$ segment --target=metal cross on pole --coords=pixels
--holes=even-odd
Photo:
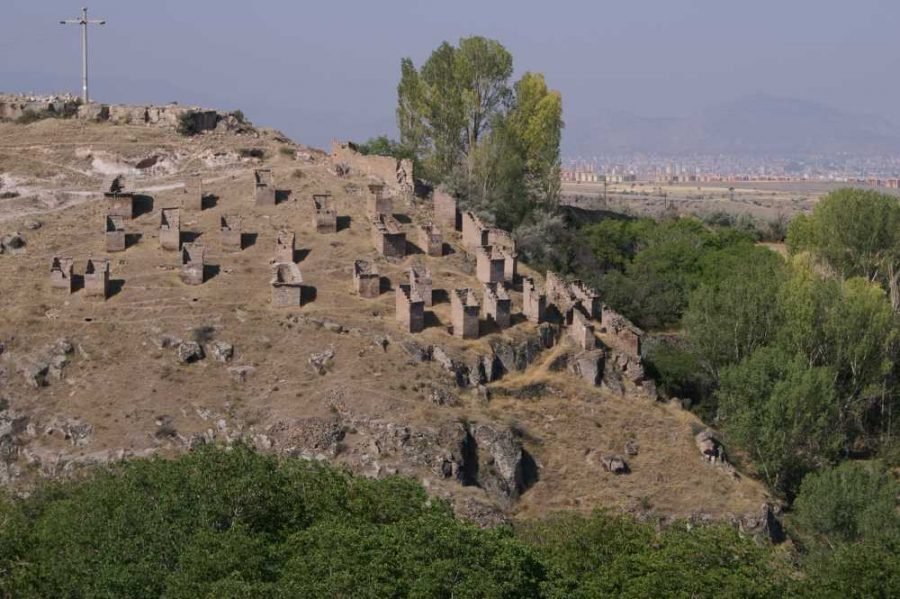
[[[82,26],[82,97],[85,104],[89,103],[88,80],[88,25],[106,25],[106,20],[88,20],[87,15],[87,8],[82,8],[82,13],[81,18],[70,20],[61,20],[59,24],[74,24]]]

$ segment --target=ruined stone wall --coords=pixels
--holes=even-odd
[[[89,258],[86,264],[84,278],[84,290],[86,296],[104,299],[108,296],[109,282],[109,263],[107,259]]]
[[[433,213],[435,222],[451,231],[457,230],[461,230],[461,216],[458,210],[456,199],[444,190],[440,188],[436,188],[433,193]]]
[[[354,264],[354,285],[356,293],[361,297],[368,298],[377,298],[380,294],[380,289],[381,285],[380,276],[376,265],[370,262],[362,260],[356,260]]]
[[[573,309],[572,322],[568,330],[570,336],[580,349],[588,351],[595,349],[596,343],[595,330],[587,315],[584,314],[580,308]]]
[[[16,120],[30,113],[36,114],[47,113],[63,116],[72,116],[78,114],[78,99],[72,96],[29,96],[13,94],[0,94],[0,119]]]
[[[489,245],[488,236],[488,229],[480,219],[471,212],[466,212],[461,215],[462,233],[462,241],[467,250],[474,251],[479,247]]]
[[[507,292],[503,283],[489,283],[484,285],[484,297],[483,304],[485,316],[494,322],[498,329],[504,329],[509,328],[511,321],[511,300]]]
[[[126,234],[124,228],[124,219],[121,217],[108,215],[106,218],[106,227],[105,234],[106,248],[107,252],[119,252],[126,250]]]
[[[274,261],[277,263],[293,263],[295,250],[295,235],[292,231],[280,230],[277,234],[274,255]]]
[[[489,246],[482,246],[477,249],[476,254],[476,275],[478,280],[483,283],[495,283],[504,281],[505,275],[506,261],[503,255],[495,251]]]
[[[322,234],[337,233],[337,212],[333,205],[331,194],[315,194],[312,196],[313,218],[313,224],[317,232]]]
[[[107,215],[120,217],[126,220],[132,220],[134,215],[134,196],[130,193],[105,193],[105,198],[107,209]]]
[[[302,275],[296,264],[290,262],[288,263],[275,263],[273,270],[273,277],[271,282],[272,292],[272,306],[276,308],[297,307],[301,306],[302,302]]]
[[[599,294],[580,280],[575,280],[569,287],[570,292],[573,296],[584,308],[587,312],[590,318],[598,320],[601,318],[602,308]]]
[[[367,197],[367,215],[371,218],[376,218],[381,215],[393,215],[393,204],[391,198],[385,195],[381,186],[370,186],[370,191]]]
[[[571,294],[568,283],[558,275],[551,271],[547,271],[546,278],[546,287],[547,301],[557,306],[561,313],[565,313],[572,307],[574,300]]]
[[[199,174],[193,174],[186,179],[184,187],[184,194],[182,200],[182,208],[187,211],[202,211],[203,207],[203,192],[202,179]]]
[[[421,248],[428,256],[435,257],[439,257],[443,256],[443,236],[440,230],[433,225],[430,224],[419,227],[419,244]]]
[[[185,243],[182,247],[182,265],[180,275],[182,282],[189,285],[199,285],[204,283],[205,279],[205,257],[206,249],[204,245],[197,243]]]
[[[74,290],[73,269],[74,265],[74,261],[71,257],[58,256],[54,256],[51,261],[51,271],[50,275],[51,287],[54,289],[64,290],[71,294]]]
[[[406,256],[406,238],[405,233],[401,230],[399,222],[391,216],[381,215],[376,219],[372,219],[372,238],[373,244],[378,252],[387,257],[402,258]]]
[[[93,121],[107,121],[119,125],[144,125],[177,129],[184,115],[188,115],[192,130],[199,132],[216,129],[223,120],[227,123],[234,118],[224,113],[199,107],[173,104],[159,106],[151,105],[108,105],[96,103],[81,105],[79,99],[71,95],[57,96],[30,96],[14,94],[0,94],[0,119],[17,119],[29,113],[40,114],[44,113]]]
[[[427,267],[421,266],[415,266],[409,269],[409,283],[413,293],[419,296],[423,299],[425,307],[429,307],[433,305],[432,281],[432,273]]]
[[[160,247],[165,250],[178,250],[180,247],[180,210],[177,208],[163,208],[160,213],[160,228],[159,237]]]
[[[547,301],[546,295],[541,292],[532,278],[525,278],[523,281],[523,312],[526,318],[533,323],[538,324],[544,321]]]
[[[640,357],[643,334],[643,331],[637,327],[626,318],[613,310],[605,304],[602,308],[601,326],[601,330],[616,337],[619,341],[623,349],[627,351],[634,356]]]
[[[253,175],[253,195],[254,201],[257,206],[276,206],[276,190],[272,171],[268,169],[255,169]]]
[[[453,329],[453,334],[457,337],[465,339],[477,339],[480,334],[479,320],[480,306],[473,290],[466,288],[461,289],[454,289],[451,293],[451,322]]]
[[[233,215],[223,215],[220,219],[221,242],[223,250],[228,251],[240,251],[243,249],[242,242],[242,220],[239,216]]]
[[[414,179],[413,166],[410,160],[399,160],[392,157],[360,154],[352,142],[341,142],[333,139],[330,157],[333,165],[345,165],[353,173],[374,177],[384,182],[391,190],[403,194],[412,194],[414,189]]]
[[[395,295],[396,314],[396,318],[404,327],[404,329],[411,333],[417,333],[424,330],[424,300],[408,285],[399,285]]]

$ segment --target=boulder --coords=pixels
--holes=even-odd
[[[537,468],[530,456],[525,452],[517,435],[508,427],[498,427],[494,425],[476,424],[469,427],[461,449],[463,460],[460,470],[463,484],[474,484],[504,500],[515,500],[537,479]]]
[[[39,229],[42,225],[40,221],[32,219],[28,219],[24,221],[24,227],[29,230],[35,230]]]
[[[400,343],[402,348],[415,362],[425,362],[431,360],[431,346],[423,346],[413,341],[404,341]]]
[[[176,356],[181,363],[194,363],[203,359],[205,356],[202,346],[197,342],[189,341],[180,343],[176,350]]]
[[[706,430],[699,433],[695,436],[695,443],[702,456],[707,460],[713,462],[725,462],[725,453],[721,444],[715,436],[713,432]]]
[[[26,243],[24,237],[17,233],[12,233],[0,237],[0,247],[7,251],[13,251],[23,249]]]
[[[34,388],[41,388],[48,384],[47,378],[49,374],[50,366],[47,362],[40,361],[23,364],[20,369],[28,385]]]
[[[234,382],[243,383],[255,372],[255,368],[251,366],[236,366],[228,369],[229,374]]]
[[[610,454],[601,456],[601,462],[606,470],[616,475],[626,474],[630,471],[629,467],[625,460],[621,456],[614,454]]]
[[[235,351],[232,344],[222,341],[216,341],[209,344],[210,353],[217,362],[229,362],[233,357]]]
[[[310,354],[309,363],[318,374],[323,375],[327,373],[327,367],[335,355],[334,349],[329,349],[322,352]]]

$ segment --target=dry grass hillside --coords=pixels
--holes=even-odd
[[[460,388],[437,360],[418,360],[403,343],[437,346],[464,361],[487,351],[501,335],[495,332],[476,341],[461,341],[448,334],[449,304],[445,295],[430,311],[425,332],[411,336],[395,321],[393,288],[406,280],[406,268],[419,261],[432,268],[435,290],[467,286],[482,290],[474,277],[474,264],[451,235],[452,253],[438,259],[415,253],[400,261],[375,255],[365,214],[366,179],[354,174],[338,179],[323,153],[299,146],[268,130],[258,134],[209,133],[188,139],[163,128],[46,120],[27,125],[0,123],[0,229],[0,235],[19,231],[27,242],[22,250],[0,254],[0,416],[8,413],[6,452],[0,450],[0,480],[24,489],[37,477],[76,473],[81,465],[152,453],[171,454],[201,442],[229,442],[240,438],[261,448],[312,459],[327,459],[373,477],[398,472],[418,477],[434,494],[452,498],[461,511],[477,519],[541,516],[553,510],[606,508],[675,517],[731,519],[757,513],[766,499],[764,488],[752,479],[703,460],[693,439],[701,424],[685,410],[630,393],[620,395],[552,367],[568,342],[543,352],[532,365],[479,389]],[[126,226],[135,241],[125,252],[110,254],[114,295],[103,302],[50,289],[49,270],[52,255],[72,256],[79,275],[88,255],[103,256],[105,212],[100,183],[120,172],[143,194],[140,216]],[[205,192],[216,197],[201,213],[182,212],[182,235],[205,244],[213,276],[201,286],[185,286],[178,277],[179,254],[159,248],[160,208],[180,205],[186,175],[201,171]],[[278,228],[296,232],[298,265],[312,295],[302,308],[275,309],[270,306],[273,249]],[[361,299],[352,293],[352,264],[358,258],[374,260],[391,285],[376,300]],[[310,198],[313,193],[331,192],[344,228],[334,235],[314,232]],[[271,208],[254,207],[251,195],[252,170],[270,167],[285,200]],[[218,223],[222,214],[241,214],[250,245],[238,253],[222,252]],[[413,242],[412,226],[429,220],[430,208],[424,200],[394,200]],[[165,336],[207,343],[207,357],[193,363],[181,363]],[[609,453],[626,454],[631,472],[617,476],[605,470],[599,456]],[[534,337],[536,326],[521,319],[502,336],[513,342]],[[52,364],[46,386],[29,385],[28,369],[44,360]],[[214,340],[234,345],[234,357],[221,363],[208,350]],[[312,354],[331,354],[320,370],[309,363]],[[68,354],[54,345],[64,337],[75,348]],[[521,468],[525,482],[519,485],[507,467]],[[248,149],[262,149],[263,159],[241,157]],[[513,293],[513,313],[521,310],[521,293]]]

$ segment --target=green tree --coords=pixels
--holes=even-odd
[[[808,251],[831,268],[841,277],[859,276],[871,281],[878,281],[888,290],[893,308],[900,309],[900,203],[895,197],[870,190],[844,188],[830,193],[819,201],[811,214],[792,223],[788,232],[788,246],[793,252]]]
[[[900,548],[900,515],[898,511],[898,498],[900,494],[900,485],[891,472],[878,462],[845,462],[833,468],[810,474],[803,479],[799,494],[794,504],[794,512],[791,522],[796,525],[804,541],[813,546],[833,548],[838,545],[856,543],[862,541],[878,542],[888,547]]]
[[[714,252],[705,257],[701,265],[701,276],[705,282],[691,293],[683,321],[687,339],[713,375],[723,366],[740,362],[758,348],[768,344],[776,337],[780,324],[776,301],[785,273],[784,262],[779,255],[765,248],[748,244],[739,244],[726,249]]]
[[[729,438],[748,451],[767,482],[775,489],[792,496],[805,473],[833,461],[838,457],[844,441],[839,425],[840,415],[838,398],[833,384],[835,372],[829,367],[810,367],[802,356],[792,356],[777,348],[762,347],[738,364],[725,367],[720,373],[720,387],[716,394],[719,408],[719,417]]]
[[[409,58],[401,62],[401,80],[398,86],[398,105],[397,116],[402,144],[418,151],[422,156],[427,175],[436,183],[441,182],[459,165],[465,165],[470,172],[474,166],[473,153],[512,93],[508,81],[513,69],[512,57],[499,42],[476,36],[461,39],[457,48],[445,42],[434,51],[419,71]]]
[[[775,596],[782,586],[781,577],[770,565],[770,553],[750,540],[743,538],[732,528],[723,526],[688,527],[678,522],[658,532],[652,524],[636,522],[633,518],[614,517],[600,511],[588,517],[561,513],[542,521],[527,523],[520,528],[519,535],[536,548],[547,567],[548,578],[543,588],[546,597],[657,597],[661,596],[706,597],[732,596],[738,597]]]

